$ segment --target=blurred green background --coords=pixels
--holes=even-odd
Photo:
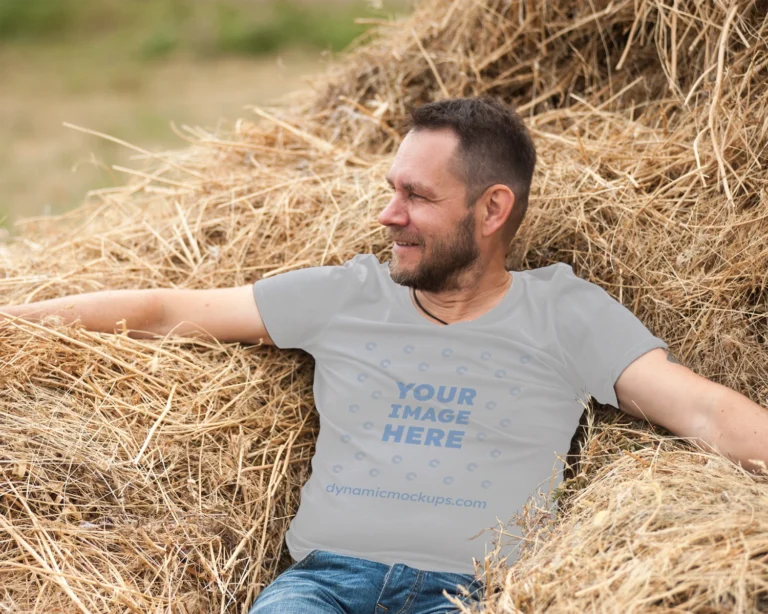
[[[114,136],[153,151],[181,148],[186,144],[171,131],[170,121],[216,130],[222,117],[231,120],[251,115],[243,105],[273,103],[286,93],[307,87],[302,77],[319,72],[342,50],[365,32],[365,26],[354,23],[356,18],[386,19],[406,14],[411,8],[406,0],[0,0],[0,225],[10,229],[20,217],[57,214],[81,203],[88,190],[122,184],[128,177],[111,168],[112,164],[129,165],[132,153],[117,144],[61,126],[67,122]]]

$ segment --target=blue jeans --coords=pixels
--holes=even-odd
[[[457,597],[465,604],[480,602],[484,595],[484,583],[470,574],[422,571],[403,564],[388,565],[363,559],[315,549],[303,559],[290,566],[259,594],[249,614],[446,614],[460,611],[442,594],[444,590]],[[457,588],[460,583],[470,591],[470,597],[463,596]]]

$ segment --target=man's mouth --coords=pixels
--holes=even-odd
[[[417,246],[420,244],[416,241],[412,241],[403,239],[393,239],[393,242],[397,245],[405,247],[413,246]]]
[[[393,247],[393,254],[398,255],[413,254],[417,252],[420,247],[418,243],[401,241],[395,241]]]

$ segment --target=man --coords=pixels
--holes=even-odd
[[[686,437],[698,438],[752,469],[751,459],[767,460],[768,412],[736,392],[694,374],[665,351],[668,346],[598,286],[578,278],[566,264],[509,273],[504,266],[508,246],[524,218],[536,154],[523,122],[511,109],[486,99],[457,99],[428,104],[413,112],[412,128],[402,142],[387,178],[394,194],[378,220],[389,229],[394,251],[388,266],[371,255],[359,255],[342,265],[292,271],[234,289],[100,292],[0,310],[23,318],[52,312],[94,330],[111,332],[122,318],[135,335],[190,334],[201,329],[223,341],[259,342],[307,350],[316,360],[314,390],[321,426],[310,479],[303,487],[300,507],[285,538],[295,563],[259,594],[251,613],[346,612],[448,612],[452,607],[442,592],[458,595],[457,585],[464,584],[473,599],[481,599],[482,583],[473,579],[473,558],[482,561],[489,549],[480,532],[512,517],[536,488],[563,469],[555,454],[565,456],[588,394]],[[507,545],[501,552],[514,561],[514,549]]]

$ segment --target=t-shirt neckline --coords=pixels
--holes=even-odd
[[[496,323],[508,315],[509,311],[517,300],[522,290],[522,276],[519,271],[508,271],[513,280],[502,300],[491,309],[474,319],[443,325],[427,318],[419,312],[411,299],[409,287],[398,284],[391,280],[387,263],[385,263],[388,281],[393,284],[395,293],[402,310],[409,321],[436,328],[464,328]]]

